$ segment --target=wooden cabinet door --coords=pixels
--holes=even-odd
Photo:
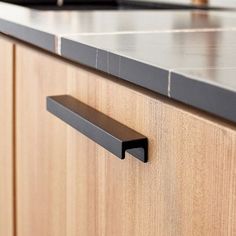
[[[166,99],[117,81],[104,75],[77,65],[73,65],[39,51],[18,45],[16,52],[17,61],[17,120],[16,124],[17,134],[17,226],[18,236],[124,236],[145,236],[236,235],[236,127],[175,103],[171,103]],[[89,105],[148,137],[149,141],[149,162],[144,164],[127,153],[125,160],[121,160],[73,129],[46,111],[46,96],[68,94]]]
[[[13,76],[14,72],[13,53],[13,44],[5,38],[0,38],[0,236],[13,236],[13,195]]]
[[[17,45],[16,52],[16,132],[17,182],[17,236],[59,236],[66,235],[66,179],[67,172],[66,168],[67,146],[67,138],[66,125],[52,117],[46,110],[46,96],[50,94],[52,95],[66,93],[67,89],[67,83],[65,71],[56,60],[49,59],[43,53]]]

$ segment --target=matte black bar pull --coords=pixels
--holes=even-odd
[[[68,95],[62,95],[58,96],[53,96],[47,97],[47,110],[74,128],[94,141],[121,159],[125,159],[125,150],[143,162],[147,162],[148,154],[148,139],[144,136],[137,132],[120,123],[89,106],[83,103]]]

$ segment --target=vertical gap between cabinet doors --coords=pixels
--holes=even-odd
[[[13,236],[17,236],[17,169],[16,150],[16,141],[17,143],[16,136],[16,121],[17,123],[16,116],[16,45],[17,44],[13,43],[13,52],[12,65],[13,69],[12,80],[12,119],[13,124],[12,131],[12,153],[13,163],[12,161],[13,177],[12,179],[13,183],[13,208]]]

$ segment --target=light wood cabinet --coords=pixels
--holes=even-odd
[[[210,116],[136,87],[88,68],[66,61],[25,45],[1,38],[0,43],[0,210],[0,236],[130,236],[176,236],[203,235],[209,236],[236,235],[236,126]],[[149,141],[149,162],[143,163],[127,153],[125,159],[121,160],[50,113],[46,109],[46,96],[68,94],[110,117],[146,136]]]
[[[17,229],[18,236],[122,236],[147,236],[232,235],[236,235],[236,126],[227,123],[145,91],[79,65],[75,65],[26,46],[16,45],[16,168]],[[68,94],[114,119],[148,137],[149,141],[149,162],[144,164],[127,153],[124,161],[119,159],[51,114],[46,111],[46,96]]]
[[[14,169],[13,160],[13,98],[13,80],[14,72],[13,63],[14,65],[13,58],[14,54],[13,53],[14,48],[13,43],[5,39],[0,38],[0,236],[13,236],[13,223],[14,219],[13,210],[13,204],[14,200],[13,195],[13,167]]]

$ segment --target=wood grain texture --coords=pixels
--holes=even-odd
[[[175,103],[116,81],[101,74],[97,74],[82,67],[72,65],[38,51],[19,46],[17,50],[17,102],[17,124],[18,196],[18,236],[42,235],[85,236],[149,236],[232,235],[236,235],[236,127]],[[87,138],[66,125],[61,121],[46,112],[45,103],[46,95],[68,94],[91,106],[143,134],[149,138],[149,161],[146,165],[127,154],[125,160],[120,160]]]
[[[48,64],[47,58],[41,54],[21,47],[17,47],[16,52],[16,68],[17,72],[16,79],[16,106],[17,120],[16,124],[17,142],[16,150],[17,154],[17,201],[18,205],[17,214],[17,228],[18,236],[54,236],[66,235],[65,228],[66,211],[65,207],[66,191],[66,143],[67,139],[66,132],[66,127],[63,123],[55,121],[53,117],[46,112],[46,95],[50,94],[54,95],[66,92],[66,82],[64,68],[58,67],[57,63]]]
[[[0,236],[13,236],[13,171],[13,107],[13,44],[2,38],[0,38]]]

